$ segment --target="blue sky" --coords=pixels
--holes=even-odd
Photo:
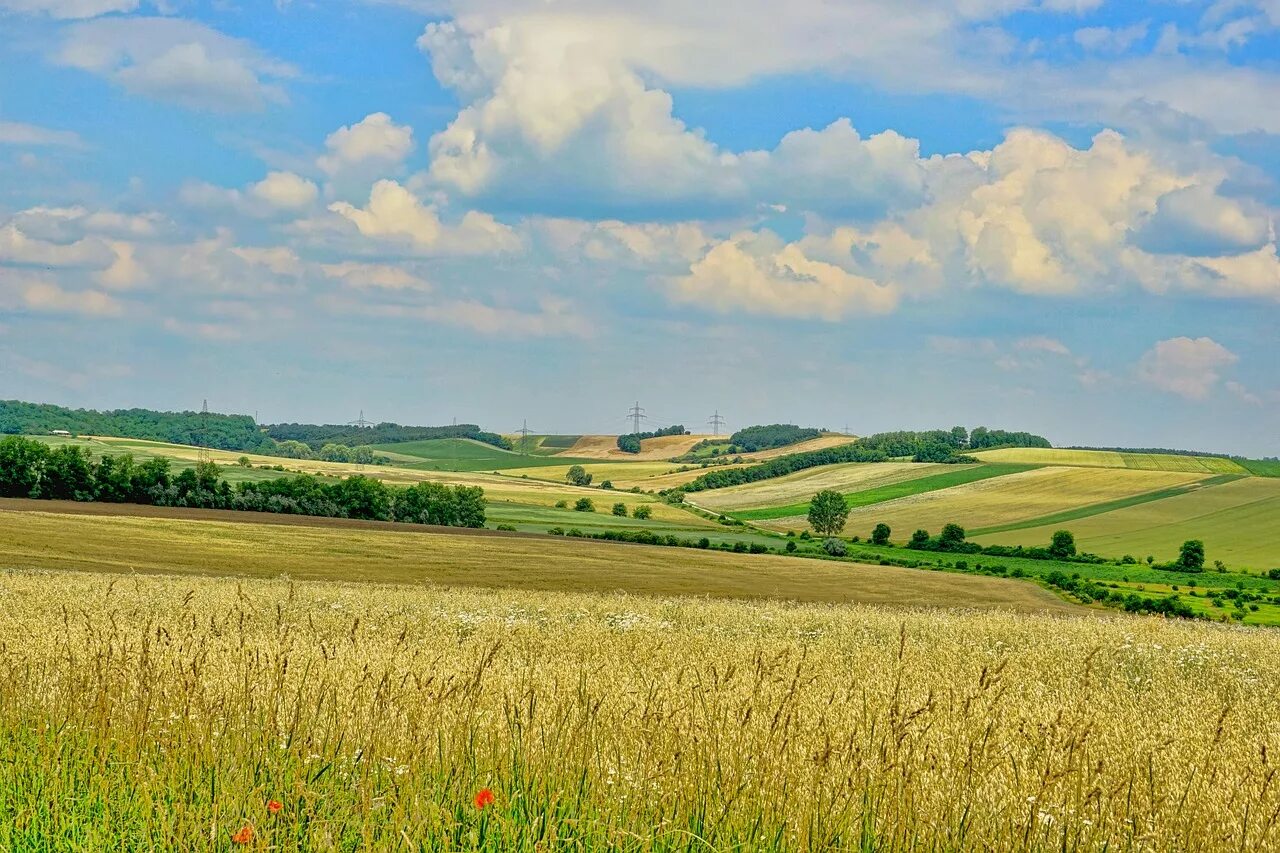
[[[1118,3],[1104,0],[875,0],[709,3],[603,0],[435,0],[247,3],[128,0],[0,0],[0,396],[91,406],[210,407],[278,420],[348,421],[357,415],[417,424],[469,420],[497,430],[620,431],[636,398],[659,422],[701,427],[716,408],[735,426],[775,420],[867,431],[980,423],[1040,431],[1059,444],[1168,446],[1280,455],[1280,268],[1274,227],[1280,205],[1280,1]]]

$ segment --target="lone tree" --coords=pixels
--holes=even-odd
[[[1205,559],[1204,543],[1200,540],[1187,540],[1182,544],[1176,566],[1183,571],[1192,572],[1199,572],[1203,571]]]
[[[577,486],[589,486],[592,480],[593,475],[589,473],[580,465],[572,465],[565,476],[568,483]]]
[[[965,545],[966,532],[962,526],[953,523],[949,523],[944,526],[939,537],[939,550],[949,551],[952,550],[958,550]]]
[[[1052,556],[1059,559],[1065,559],[1076,555],[1077,551],[1073,534],[1069,531],[1065,530],[1058,530],[1053,534],[1049,551]]]
[[[815,494],[810,503],[808,521],[815,531],[825,536],[834,536],[843,529],[850,511],[842,494],[833,490],[823,490]]]
[[[873,530],[871,537],[872,544],[879,545],[888,545],[891,534],[891,528],[886,524],[882,522],[877,524]]]

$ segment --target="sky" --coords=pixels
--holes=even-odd
[[[781,421],[855,431],[985,425],[1039,432],[1057,444],[1188,448],[1257,456],[1280,454],[1280,0],[789,0],[649,0],[275,0],[0,0],[0,397],[97,408],[199,409],[256,414],[261,421],[449,423],[553,433],[627,432],[626,410],[638,401],[656,427],[678,422],[699,433],[717,410],[731,428]]]

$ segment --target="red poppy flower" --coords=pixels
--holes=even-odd
[[[249,844],[254,839],[254,832],[251,825],[246,824],[231,836],[231,841],[235,844]]]
[[[482,810],[495,802],[495,797],[492,791],[487,788],[478,791],[474,798],[475,807]]]
[[[266,806],[268,812],[274,815],[279,813],[283,807],[279,801],[272,799],[267,801]]]

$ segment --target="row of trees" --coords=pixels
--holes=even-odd
[[[352,446],[396,443],[451,438],[467,438],[508,450],[513,449],[510,441],[503,436],[482,430],[478,425],[468,424],[429,427],[407,426],[386,422],[370,427],[361,427],[349,425],[323,425],[292,423],[277,424],[266,427],[267,436],[279,443],[294,442],[304,444],[314,451],[319,451],[326,445],[343,445]]]
[[[129,454],[93,459],[85,448],[69,445],[51,448],[40,442],[14,436],[0,439],[0,497],[74,500],[272,512],[329,517],[395,521],[475,528],[484,527],[486,502],[482,488],[424,483],[405,488],[390,487],[380,481],[360,475],[330,482],[307,474],[232,485],[221,477],[221,470],[214,463],[201,463],[173,474],[169,460],[159,457],[139,463]]]
[[[689,434],[684,426],[677,424],[672,426],[648,432],[639,432],[620,435],[617,439],[617,447],[624,452],[628,453],[637,454],[641,452],[641,442],[646,439],[668,436]]]
[[[951,429],[919,432],[901,431],[882,433],[860,438],[849,444],[825,449],[791,454],[751,466],[710,471],[682,487],[683,491],[694,492],[744,484],[782,476],[802,470],[825,465],[856,462],[877,462],[897,458],[911,458],[917,461],[942,462],[960,462],[977,461],[958,452],[970,447],[975,436],[985,443],[993,436],[1019,444],[1002,446],[1050,447],[1048,440],[1028,433],[1016,433],[979,427],[969,434],[961,426]]]
[[[737,431],[730,438],[730,444],[738,448],[743,452],[753,452],[790,445],[821,436],[822,430],[815,428],[804,428],[791,424],[753,425]]]
[[[251,416],[193,412],[162,412],[144,409],[129,409],[102,411],[69,408],[11,400],[0,401],[0,434],[46,434],[60,430],[74,434],[105,435],[210,447],[244,452],[273,453],[275,443],[260,430]]]

